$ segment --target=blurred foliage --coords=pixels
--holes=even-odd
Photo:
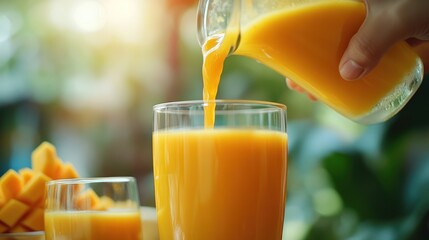
[[[154,206],[151,152],[152,106],[161,102],[202,98],[201,52],[196,39],[195,0],[45,0],[39,1],[21,0],[17,1],[0,1],[0,171],[4,172],[9,168],[19,168],[30,165],[30,152],[44,139],[55,144],[63,160],[72,162],[84,176],[131,175],[138,179],[142,204]],[[386,123],[364,126],[353,123],[317,102],[312,102],[305,96],[288,89],[282,76],[253,60],[231,55],[227,60],[219,89],[218,98],[230,99],[235,98],[281,102],[288,106],[289,161],[288,192],[285,220],[285,240],[313,239],[322,240],[346,239],[351,240],[417,240],[429,238],[429,115],[426,110],[429,88],[427,77],[416,95],[398,115]]]
[[[427,95],[429,91],[429,84],[424,82],[416,95],[402,111],[392,119],[385,123],[367,127],[353,142],[339,146],[331,140],[331,151],[326,152],[326,145],[323,152],[319,153],[318,164],[312,167],[324,169],[326,179],[341,201],[342,210],[328,215],[318,214],[310,219],[311,225],[305,235],[304,239],[330,240],[339,239],[426,239],[429,235],[429,115],[424,113],[427,105]],[[309,151],[306,144],[308,136],[301,136],[303,142],[297,146],[293,146],[291,156],[294,162],[308,161],[302,157],[303,151]],[[321,131],[317,127],[306,132]],[[296,189],[291,189],[290,198],[294,198],[293,194]],[[327,141],[327,137],[318,139]],[[331,201],[336,199],[331,196]],[[307,167],[306,171],[312,171]]]

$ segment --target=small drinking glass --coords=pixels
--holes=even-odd
[[[106,177],[102,178],[84,178],[60,180],[51,181],[47,183],[47,191],[45,215],[45,230],[46,240],[94,240],[98,239],[109,240],[141,240],[141,228],[140,207],[137,187],[135,179],[131,177]]]

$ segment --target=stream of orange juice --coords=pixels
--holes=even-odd
[[[381,60],[376,68],[360,81],[347,81],[341,78],[338,68],[340,59],[351,37],[355,34],[365,18],[365,7],[363,2],[351,0],[349,1],[321,1],[283,9],[264,15],[243,27],[239,44],[234,54],[245,56],[253,58],[286,76],[327,104],[344,115],[356,119],[370,112],[382,99],[386,94],[395,90],[399,83],[407,74],[411,74],[418,63],[418,57],[404,41],[394,45]],[[204,63],[203,67],[204,91],[215,93],[224,61],[230,50],[230,43],[220,44],[214,44],[224,37],[214,36],[207,41],[207,46],[218,46],[209,51],[205,50]]]
[[[45,213],[45,230],[46,240],[102,240],[141,240],[141,222],[140,213],[137,211],[122,212],[108,211],[54,211]]]
[[[201,130],[192,130],[162,131],[154,132],[153,139],[154,169],[156,196],[156,201],[160,239],[214,240],[261,239],[282,239],[283,220],[286,192],[287,148],[287,137],[286,133],[265,130],[233,129],[203,129]]]
[[[223,35],[218,35],[211,37],[204,43],[202,47],[203,57],[203,67],[202,71],[203,77],[203,100],[206,102],[204,114],[204,118],[205,128],[213,128],[215,121],[215,110],[216,104],[213,102],[215,101],[221,76],[223,70],[224,62],[230,51],[233,44],[233,38]]]

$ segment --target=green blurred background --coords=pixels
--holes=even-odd
[[[20,0],[14,1],[0,0],[0,169],[2,174],[9,168],[19,169],[30,166],[30,156],[33,149],[43,141],[49,141],[55,145],[62,160],[73,163],[83,177],[131,175],[138,179],[142,205],[154,206],[154,197],[151,150],[152,106],[162,102],[203,98],[201,72],[202,56],[196,37],[196,0]],[[429,239],[429,112],[428,105],[429,83],[424,82],[415,96],[397,116],[385,123],[368,126],[358,125],[340,116],[325,106],[287,88],[283,77],[253,60],[233,56],[227,59],[219,91],[218,98],[233,99],[252,99],[281,102],[288,106],[289,160],[288,191],[284,235],[287,240],[315,239],[320,240],[350,239],[359,240]]]

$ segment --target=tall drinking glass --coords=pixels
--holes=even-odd
[[[268,239],[273,240],[282,238],[282,234],[286,193],[287,157],[286,107],[281,104],[257,101],[218,100],[214,102],[192,101],[165,103],[154,106],[153,156],[156,203],[160,240],[196,240],[203,239],[207,240]],[[215,125],[211,128],[204,127],[204,111],[209,104],[215,104]]]
[[[46,240],[119,240],[141,240],[141,223],[138,194],[135,179],[131,177],[108,177],[102,178],[71,179],[50,181],[47,185],[47,191],[45,217],[45,230]]]

